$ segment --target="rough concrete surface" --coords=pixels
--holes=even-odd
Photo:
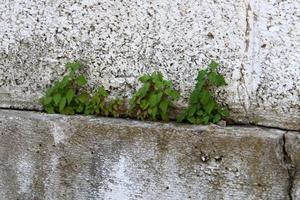
[[[158,0],[148,1],[132,0],[122,1],[106,0],[102,1],[90,0],[55,0],[51,1],[41,0],[37,1],[29,0],[2,0],[0,8],[0,88],[9,91],[12,101],[0,100],[1,107],[21,107],[26,109],[33,104],[23,102],[34,102],[52,82],[65,72],[63,63],[79,58],[88,66],[85,70],[90,79],[89,85],[91,89],[102,83],[115,96],[128,98],[138,86],[137,77],[144,73],[159,70],[169,79],[173,80],[176,88],[183,94],[180,105],[184,105],[194,85],[197,71],[211,59],[219,60],[222,64],[220,71],[225,74],[228,86],[215,92],[220,102],[228,104],[232,114],[231,118],[237,122],[250,122],[258,124],[295,130],[300,130],[299,96],[300,92],[299,75],[300,36],[299,16],[297,12],[300,8],[300,1],[290,0],[283,1],[271,0],[186,0]]]
[[[290,187],[291,195],[292,199],[296,199],[300,198],[300,149],[300,135],[294,134],[289,132],[285,134],[285,141],[286,155],[286,159],[290,164],[289,169],[290,177],[292,177],[290,180]]]
[[[0,110],[0,199],[117,199],[168,199],[173,200],[198,199],[246,199],[299,199],[299,145],[300,141],[299,134],[273,129],[250,127],[242,127],[196,126],[180,124],[144,122],[121,119],[52,115],[22,111]],[[296,172],[296,176],[290,169]]]

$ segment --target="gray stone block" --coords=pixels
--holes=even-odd
[[[296,166],[299,171],[298,155],[299,143],[299,135],[294,133],[284,137],[285,131],[264,128],[236,126],[223,127],[217,126],[197,126],[181,124],[146,122],[119,119],[73,116],[50,115],[32,112],[0,110],[0,196],[4,199],[168,199],[229,199],[288,199],[291,194],[295,199],[299,198],[299,181],[297,177],[291,186],[290,165]],[[286,159],[286,154],[290,155],[290,160]]]

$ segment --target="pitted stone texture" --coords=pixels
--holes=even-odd
[[[284,131],[251,127],[237,127],[197,126],[143,122],[117,119],[82,117],[77,116],[69,117],[42,114],[20,111],[7,111],[1,110],[0,116],[0,196],[5,199],[173,199],[280,199],[286,199],[288,195],[288,175],[283,157],[282,139]]]
[[[300,19],[299,13],[300,7],[300,1],[278,1],[274,0],[268,1],[260,1],[256,0],[253,7],[253,11],[255,15],[254,26],[254,35],[255,37],[253,43],[254,47],[253,56],[253,66],[254,72],[252,77],[248,76],[255,85],[254,95],[258,108],[262,105],[267,108],[289,112],[300,109],[300,65],[299,61],[300,51],[300,29],[299,25]]]
[[[233,71],[231,67],[238,64],[244,55],[244,38],[245,4],[242,0],[229,5],[225,0],[218,3],[211,1],[200,2],[196,1],[152,1],[148,2],[136,1],[117,2],[107,0],[100,3],[88,1],[59,1],[45,2],[41,1],[35,2],[21,1],[16,4],[8,1],[2,5],[3,23],[11,25],[2,31],[1,49],[5,57],[2,70],[8,74],[7,79],[3,78],[3,84],[13,90],[18,90],[17,95],[28,92],[39,96],[47,84],[63,72],[63,63],[76,58],[83,59],[89,67],[88,72],[91,78],[91,86],[101,83],[114,93],[128,97],[136,86],[136,78],[143,73],[158,70],[162,71],[166,76],[174,81],[185,97],[193,85],[197,70],[201,66],[211,58],[220,58],[224,63],[222,71],[228,72],[228,78],[232,77]],[[21,73],[22,69],[26,73]]]
[[[85,70],[90,79],[89,86],[91,90],[101,83],[115,96],[129,98],[138,86],[137,79],[141,74],[158,70],[175,83],[175,87],[180,90],[182,97],[180,105],[184,105],[194,85],[197,70],[212,59],[220,60],[222,64],[220,71],[224,73],[229,85],[223,89],[215,91],[219,101],[228,105],[233,110],[231,118],[236,121],[243,120],[243,122],[255,121],[260,116],[259,124],[266,124],[265,111],[270,115],[271,125],[292,129],[300,129],[299,123],[289,123],[289,119],[300,122],[299,105],[299,63],[296,59],[300,48],[291,48],[299,46],[299,28],[296,24],[298,17],[295,12],[299,7],[299,2],[291,0],[277,3],[270,1],[239,1],[190,0],[118,1],[109,0],[99,1],[77,1],[73,0],[35,1],[20,0],[20,1],[3,0],[0,9],[1,13],[0,46],[0,87],[10,91],[12,100],[32,101],[41,96],[46,87],[65,72],[63,64],[69,60],[80,59],[88,66]],[[268,31],[268,22],[273,28]],[[278,118],[282,123],[277,123],[277,119],[271,118]]]
[[[300,198],[300,134],[296,132],[287,132],[285,136],[286,140],[285,145],[286,151],[289,157],[291,163],[294,168],[294,171],[292,171],[294,177],[291,180],[292,184],[291,193],[291,197],[292,195],[293,199],[297,199]]]

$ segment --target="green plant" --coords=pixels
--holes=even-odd
[[[105,103],[105,99],[107,98],[109,94],[108,93],[104,88],[103,86],[100,86],[96,92],[89,98],[87,102],[86,100],[84,113],[86,115],[91,115],[95,114],[100,115],[108,115],[108,110]]]
[[[109,115],[114,117],[118,117],[122,116],[126,114],[126,110],[125,103],[123,100],[116,98],[118,99],[114,99],[109,102],[108,103],[108,113]]]
[[[130,101],[130,115],[142,120],[146,119],[150,119],[155,120],[160,119],[164,121],[169,121],[169,109],[173,106],[173,102],[179,99],[179,93],[173,89],[173,85],[171,81],[164,80],[162,74],[158,72],[154,72],[153,74],[149,75],[147,74],[140,77],[139,81],[143,83],[143,86],[135,93]]]
[[[48,113],[52,113],[71,114],[80,113],[84,110],[84,106],[85,100],[82,104],[82,99],[88,95],[82,88],[87,82],[85,76],[76,73],[78,69],[82,66],[80,62],[75,62],[71,63],[67,63],[65,66],[69,73],[63,77],[62,81],[56,81],[52,87],[47,90],[45,96],[41,98],[41,102],[45,111]],[[79,92],[81,94],[78,96]]]
[[[210,89],[213,87],[218,87],[226,85],[223,75],[217,72],[217,68],[219,64],[213,61],[208,65],[208,68],[199,71],[196,81],[197,81],[196,85],[190,96],[189,101],[188,108],[184,110],[184,112],[180,114],[176,121],[181,122],[189,122],[193,124],[203,124],[216,123],[220,121],[224,117],[228,116],[228,112],[223,108],[218,105],[211,93]]]

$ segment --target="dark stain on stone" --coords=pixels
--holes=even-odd
[[[210,31],[207,35],[209,39],[214,39],[214,36]]]
[[[263,44],[262,43],[261,48],[264,48],[268,45],[264,44]]]

